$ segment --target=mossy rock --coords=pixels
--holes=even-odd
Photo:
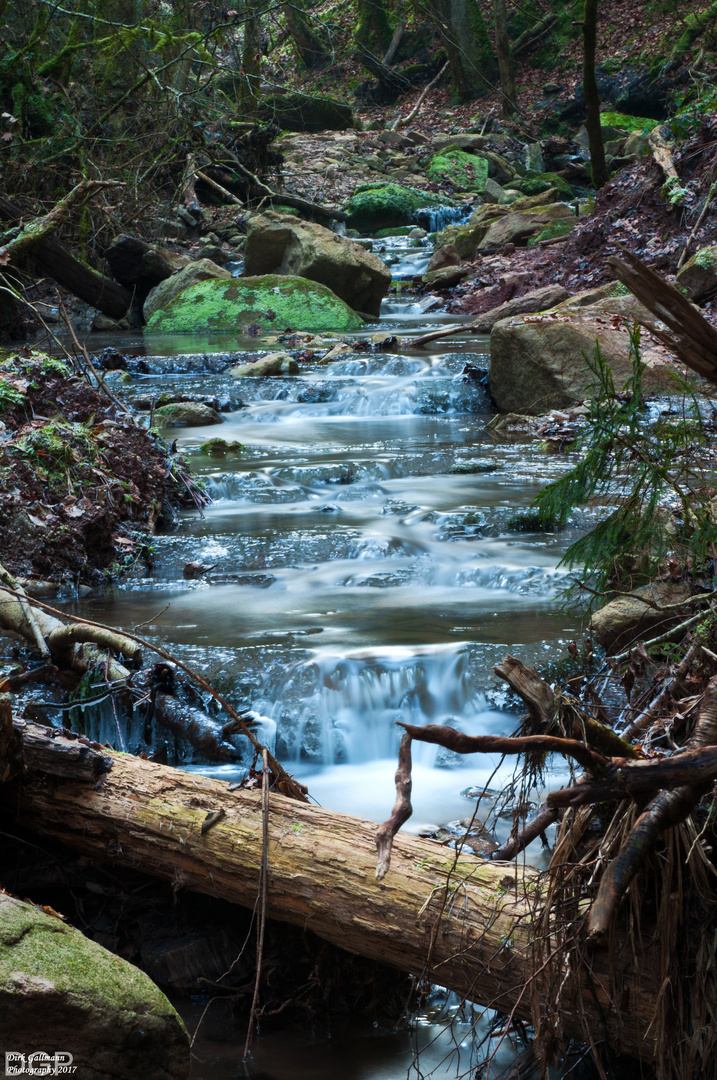
[[[263,276],[201,282],[184,291],[165,308],[157,310],[149,320],[145,331],[154,333],[246,332],[249,328],[263,330],[279,330],[289,327],[295,330],[340,332],[359,329],[364,325],[361,317],[324,285],[295,276],[270,274]]]
[[[380,239],[394,237],[404,237],[410,234],[414,226],[409,225],[393,228],[381,229],[375,233],[376,238]]]
[[[210,406],[200,402],[184,401],[164,405],[156,409],[154,414],[156,423],[162,427],[208,426],[223,422],[223,417],[219,412]]]
[[[576,221],[565,220],[561,220],[550,224],[545,227],[533,238],[528,241],[528,247],[531,248],[540,242],[566,235],[575,227]]]
[[[183,1023],[165,996],[144,973],[91,940],[58,917],[8,895],[0,893],[0,1003],[4,1048],[27,1054],[65,1052],[82,1080],[133,1080],[137,1077],[151,1077],[157,1080],[185,1080],[189,1075],[189,1039]]]
[[[344,130],[356,127],[352,110],[349,105],[329,97],[308,95],[298,92],[277,94],[264,98],[260,104],[258,114],[259,118],[277,125],[284,130],[310,133],[331,130]]]
[[[682,287],[691,300],[699,303],[717,294],[717,245],[709,245],[698,250],[681,269],[677,276],[677,284]]]
[[[649,133],[662,122],[651,118],[632,116],[628,114],[612,111],[607,111],[600,114],[600,121],[603,128],[607,127],[619,129],[627,133],[638,132]]]
[[[229,456],[239,456],[245,449],[244,445],[237,441],[228,442],[220,438],[213,438],[204,443],[200,447],[200,452],[211,457],[222,458]]]
[[[360,185],[345,205],[348,216],[347,227],[363,232],[375,233],[381,230],[416,224],[415,214],[418,210],[429,206],[444,205],[447,201],[427,192],[393,183],[378,183]]]
[[[540,194],[550,189],[557,189],[561,195],[571,199],[575,197],[572,189],[565,179],[554,173],[543,173],[538,175],[522,179],[514,185],[520,189],[522,193],[528,196]]]
[[[432,181],[450,183],[455,190],[461,192],[483,192],[488,175],[489,163],[486,158],[479,155],[467,153],[459,149],[453,149],[436,154],[431,160],[426,175]]]

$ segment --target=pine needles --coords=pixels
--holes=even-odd
[[[612,512],[568,549],[561,564],[580,571],[566,591],[566,600],[574,602],[586,592],[601,599],[609,591],[628,591],[662,574],[713,581],[717,562],[717,528],[713,507],[713,453],[699,405],[685,382],[680,411],[661,414],[653,421],[648,419],[642,395],[643,364],[640,357],[640,329],[634,326],[629,337],[633,371],[624,388],[617,392],[611,371],[597,341],[593,358],[585,357],[596,378],[588,432],[577,442],[584,455],[575,468],[546,487],[534,500],[543,524],[564,525],[577,507],[606,502],[616,505]]]

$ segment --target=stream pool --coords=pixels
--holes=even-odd
[[[405,344],[412,336],[456,317],[426,313],[426,302],[398,299],[385,304],[383,318],[360,335],[397,339],[386,347],[321,366],[303,365],[299,377],[233,380],[219,356],[268,349],[261,339],[200,338],[107,339],[115,349],[145,355],[145,370],[124,387],[131,398],[151,398],[165,391],[215,397],[226,410],[220,425],[171,432],[213,498],[203,517],[187,511],[174,531],[157,539],[154,571],[80,603],[82,614],[125,627],[145,624],[143,631],[195,666],[235,703],[256,712],[261,737],[322,806],[381,821],[391,812],[399,721],[453,724],[470,733],[509,733],[514,727],[516,705],[492,671],[507,651],[539,667],[561,656],[580,628],[554,601],[564,575],[557,565],[575,530],[554,534],[526,531],[519,517],[543,485],[573,463],[526,440],[502,438],[487,427],[492,407],[479,372],[488,367],[487,340],[466,333],[417,351]],[[240,1066],[245,1031],[206,1029],[195,1045],[194,1080],[230,1077],[395,1080],[410,1075],[446,1080],[472,1073],[489,1020],[477,1010],[457,1010],[449,1001],[439,1010],[418,1018],[412,1032],[363,1031],[355,1022],[321,1039],[294,1028],[257,1040],[250,1063]],[[422,831],[470,816],[475,802],[462,792],[486,783],[498,791],[513,769],[486,755],[462,758],[425,745],[415,752],[412,831]],[[217,461],[199,449],[213,437],[242,442],[243,453]],[[241,775],[238,766],[186,767],[232,780]],[[201,579],[185,580],[183,566],[193,560],[213,568]],[[495,1056],[495,1072],[509,1064],[514,1051],[507,1040]],[[201,1001],[184,1003],[188,1023],[201,1013]],[[105,342],[92,337],[90,345],[97,352]],[[414,266],[421,251],[406,251]],[[413,1050],[424,1047],[416,1066]]]

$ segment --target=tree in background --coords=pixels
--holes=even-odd
[[[494,88],[498,73],[498,66],[486,25],[476,0],[428,0],[428,10],[435,24],[449,61],[454,90],[461,99],[471,99]]]
[[[493,12],[496,47],[500,77],[500,84],[502,96],[502,111],[504,116],[510,116],[516,111],[517,101],[514,67],[507,27],[507,19],[506,0],[493,0]]]
[[[608,176],[600,117],[600,100],[595,71],[595,56],[596,52],[598,0],[585,0],[584,15],[582,26],[583,38],[583,90],[586,101],[586,128],[588,135],[593,185],[597,190],[607,182]]]
[[[282,4],[281,9],[286,21],[286,25],[293,40],[298,56],[306,68],[310,69],[322,67],[331,61],[331,53],[322,39],[312,26],[304,4],[304,0],[293,0]]]
[[[385,53],[391,42],[392,32],[384,0],[357,0],[357,12],[358,20],[355,35],[356,42],[368,48],[378,48],[381,54]]]

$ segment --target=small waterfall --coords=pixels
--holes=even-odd
[[[468,221],[474,209],[473,204],[459,207],[447,206],[435,206],[423,208],[416,211],[416,219],[419,226],[430,233],[438,232],[451,224],[462,224]]]
[[[322,764],[352,764],[394,757],[400,738],[398,720],[420,726],[430,723],[460,724],[462,730],[483,730],[481,715],[489,715],[484,695],[475,688],[466,649],[455,644],[433,649],[390,648],[374,655],[364,652],[342,656],[324,655],[296,664],[287,671],[281,684],[273,690],[273,700],[265,699],[258,703],[258,709],[277,724],[277,751],[288,760],[307,760]],[[452,754],[428,745],[416,749],[419,760],[426,765],[451,765]]]

